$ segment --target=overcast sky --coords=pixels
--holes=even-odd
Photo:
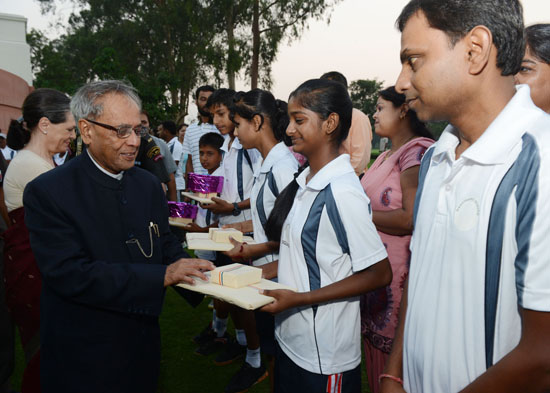
[[[279,98],[286,100],[290,92],[305,80],[318,77],[325,72],[336,70],[342,72],[349,80],[378,78],[387,85],[392,85],[398,75],[400,67],[399,58],[400,36],[394,25],[395,20],[408,0],[344,0],[335,7],[331,17],[331,22],[328,26],[326,21],[311,21],[309,29],[297,40],[283,45],[273,66],[273,93]],[[36,0],[0,0],[0,12],[18,14],[28,18],[28,29],[33,27],[48,31],[50,35],[56,36],[56,30],[49,27],[50,21],[40,14],[40,8]],[[550,23],[550,0],[522,0],[526,25],[540,22]],[[72,10],[71,1],[62,1],[55,14],[68,17]],[[242,82],[237,87],[246,91],[247,86]]]

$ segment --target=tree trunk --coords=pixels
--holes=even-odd
[[[258,87],[259,64],[260,48],[260,41],[259,18],[259,0],[254,0],[253,5],[253,12],[252,31],[253,39],[251,71],[251,89],[254,89]]]
[[[229,88],[235,90],[235,65],[236,55],[234,45],[235,47],[234,34],[234,4],[231,0],[227,8],[226,19],[226,30],[228,42],[227,69],[227,75]]]

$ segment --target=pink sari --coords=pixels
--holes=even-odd
[[[410,256],[409,245],[411,236],[394,236],[378,231],[380,236],[387,250],[393,273],[393,280],[389,286],[368,293],[361,298],[361,328],[364,341],[367,373],[372,393],[379,393],[378,377],[382,372],[388,355],[391,349],[398,320],[399,308],[404,284],[408,274]],[[382,153],[367,171],[361,181],[362,185],[370,200],[373,211],[387,211],[402,208],[402,192],[400,182],[400,173],[412,167],[420,165],[421,160],[426,150],[434,141],[428,138],[414,138],[388,157],[389,151]]]

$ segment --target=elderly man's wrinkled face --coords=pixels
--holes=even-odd
[[[80,119],[79,124],[81,131],[83,140],[88,146],[89,151],[98,164],[111,173],[116,174],[129,169],[133,166],[140,146],[140,138],[135,132],[131,132],[129,136],[125,138],[119,138],[116,132]],[[112,93],[105,96],[101,100],[103,107],[103,112],[100,116],[93,120],[116,127],[124,125],[129,125],[134,128],[140,126],[140,110],[136,102],[123,95]]]

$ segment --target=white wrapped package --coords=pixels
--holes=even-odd
[[[251,266],[235,263],[214,269],[210,274],[210,282],[216,284],[233,288],[241,288],[250,285],[259,283],[262,278],[262,269]]]

